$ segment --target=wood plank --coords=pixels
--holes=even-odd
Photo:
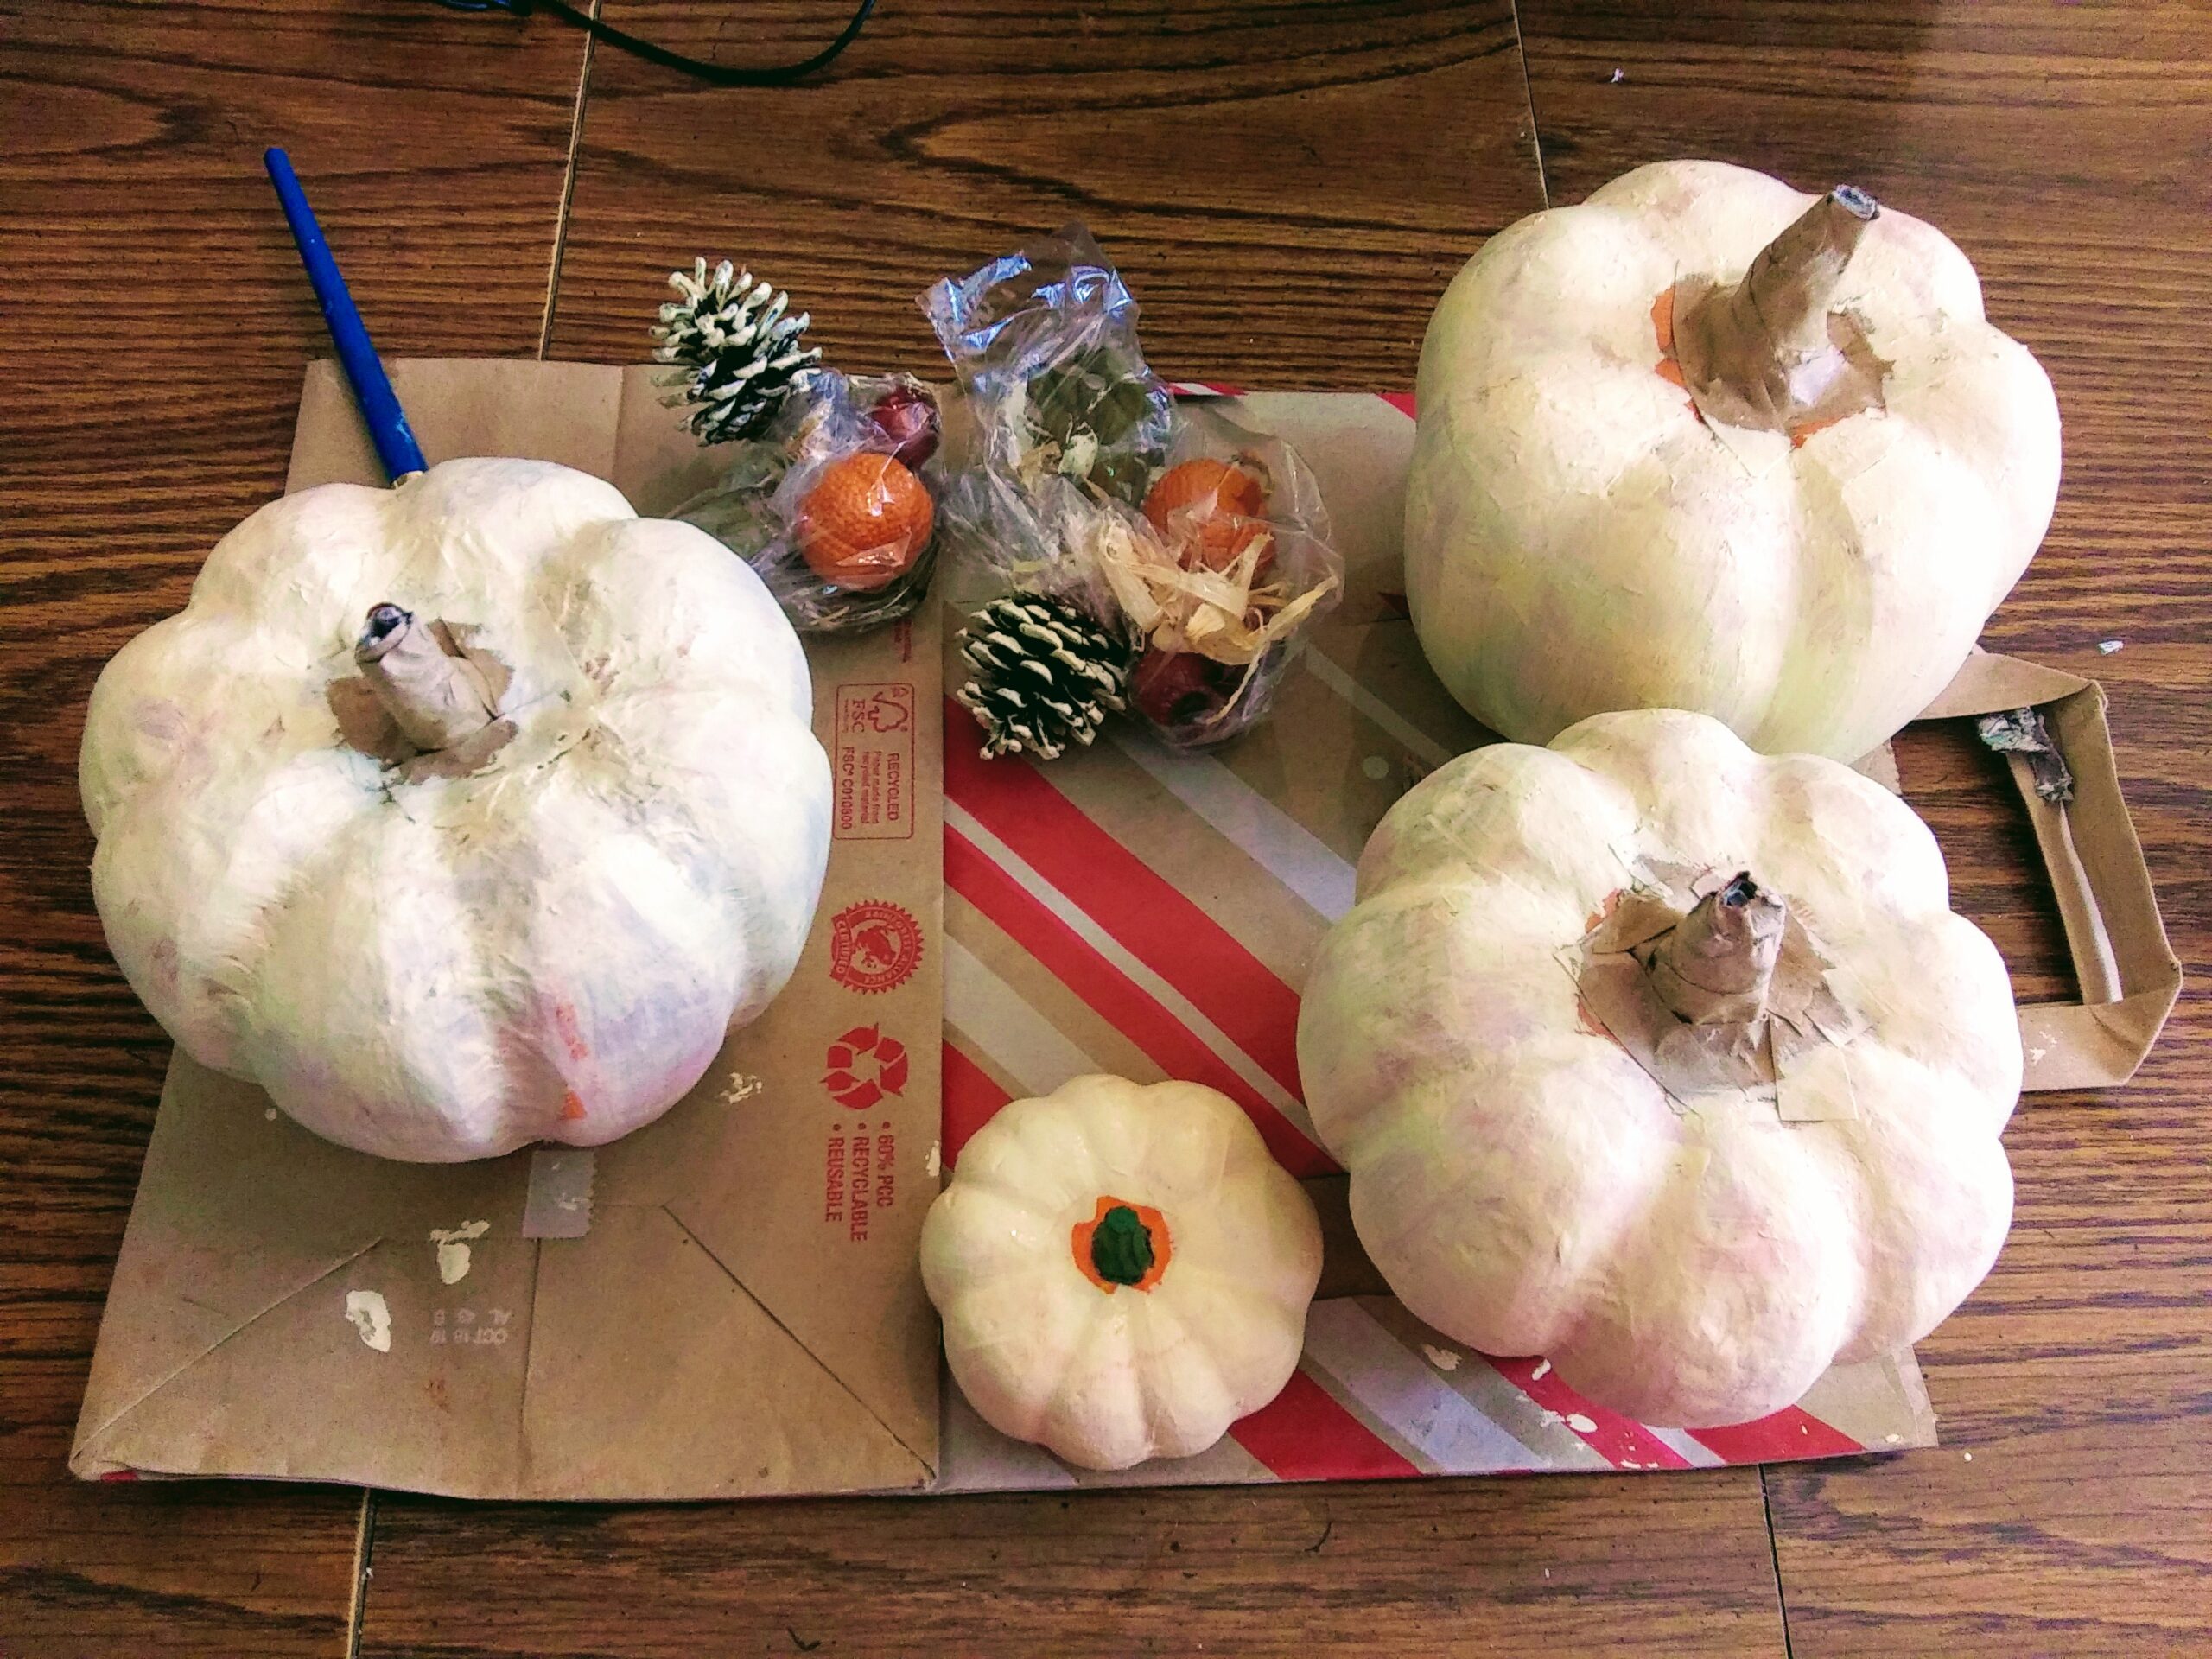
[[[346,1642],[361,1497],[342,1489],[76,1484],[64,1465],[104,1293],[136,1180],[168,1047],[106,956],[84,876],[91,851],[73,779],[85,700],[100,662],[135,631],[177,607],[213,540],[282,484],[302,361],[328,348],[259,164],[264,143],[289,144],[381,342],[396,352],[536,351],[582,54],[574,36],[488,25],[427,7],[212,0],[185,9],[90,1],[68,6],[0,3],[0,760],[9,833],[0,846],[0,905],[11,924],[0,950],[0,1205],[10,1241],[0,1255],[0,1653],[340,1653]]]
[[[1149,356],[1161,372],[1281,388],[1408,388],[1427,311],[1448,276],[1488,232],[1541,204],[1509,0],[1290,7],[1236,0],[1116,0],[1073,11],[1007,0],[974,0],[957,6],[885,6],[827,79],[799,89],[717,92],[605,50],[596,53],[563,276],[554,354],[620,360],[640,356],[666,270],[699,253],[728,254],[793,290],[833,363],[943,372],[944,360],[912,302],[925,287],[1077,216],[1088,223],[1139,293]],[[730,62],[789,61],[817,49],[842,22],[842,0],[792,0],[747,8],[741,31],[723,10],[677,0],[607,0],[607,19],[664,43]]]
[[[597,52],[552,346],[556,356],[624,359],[641,354],[665,270],[697,252],[731,253],[793,288],[831,355],[854,367],[943,368],[912,297],[929,283],[1079,213],[1122,264],[1144,302],[1147,346],[1164,372],[1278,386],[1408,386],[1428,304],[1482,235],[1541,203],[1509,10],[1503,4],[1348,8],[1108,3],[1075,13],[982,0],[952,7],[886,7],[830,79],[799,92],[715,92]],[[1472,1653],[1524,1641],[1556,1653],[1595,1651],[1631,1612],[1651,1651],[1773,1654],[1780,1630],[1756,1477],[1733,1471],[1676,1483],[1573,1480],[879,1502],[622,1511],[601,1509],[483,1510],[397,1497],[379,1499],[376,1576],[364,1611],[364,1653],[693,1653],[703,1638],[729,1652],[1281,1653],[1326,1644],[1371,1653]],[[836,0],[758,6],[738,31],[717,9],[651,0],[609,0],[610,20],[671,44],[751,63],[801,57],[838,26]]]
[[[1771,1656],[1780,1652],[1780,1623],[1754,1471],[1663,1478],[1573,1478],[1211,1490],[623,1510],[594,1506],[493,1510],[431,1500],[380,1498],[376,1572],[365,1611],[362,1659],[411,1659],[417,1655],[626,1656],[946,1653],[981,1659],[1210,1653],[1244,1656],[1613,1654],[1630,1627],[1639,1655]]]
[[[1714,0],[1662,10],[1602,0],[1529,0],[1522,6],[1531,86],[1554,200],[1571,202],[1626,167],[1673,155],[1713,156],[1780,172],[1806,188],[1847,179],[1949,231],[1981,269],[1993,319],[2037,351],[2057,385],[2067,428],[2067,476],[2050,540],[1989,632],[1991,643],[2103,679],[2111,693],[2118,761],[2177,949],[2197,985],[2212,963],[2212,684],[2202,643],[2212,602],[2212,230],[2196,185],[2212,144],[2212,14],[2202,3],[2112,10],[1875,0],[1851,7]],[[2212,1453],[2204,1433],[2212,1346],[2203,1290],[2212,1222],[2202,1173],[2212,1014],[2193,988],[2141,1077],[2125,1090],[2028,1098],[2007,1135],[2019,1191],[2012,1238],[1991,1281],[1920,1351],[1948,1446],[1898,1461],[1767,1471],[1792,1649],[1798,1659],[1896,1653],[2173,1653],[2212,1646]],[[1908,795],[1930,816],[1951,859],[1960,906],[1998,938],[2025,998],[2071,995],[2070,979],[2019,815],[1968,737],[1947,728],[1900,744]]]

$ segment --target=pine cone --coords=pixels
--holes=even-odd
[[[982,753],[988,759],[1024,749],[1042,760],[1058,756],[1071,740],[1088,747],[1108,713],[1122,711],[1133,654],[1125,641],[1065,601],[1045,595],[1008,594],[985,604],[960,634],[960,650],[975,673],[955,698],[973,713],[987,734]]]
[[[678,390],[664,404],[696,405],[683,424],[705,444],[757,436],[773,419],[787,393],[807,378],[823,356],[820,348],[803,348],[800,339],[810,323],[810,314],[786,316],[791,296],[724,260],[710,273],[701,257],[691,273],[671,272],[669,283],[683,297],[659,308],[660,324],[651,334],[663,342],[653,353],[658,360],[679,366],[658,383]]]

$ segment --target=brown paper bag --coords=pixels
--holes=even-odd
[[[2035,766],[2023,753],[2008,753],[2009,768],[2026,808],[2058,906],[2081,994],[2077,1002],[2024,1005],[2020,1009],[2027,1091],[2098,1088],[2126,1083],[2149,1052],[2179,995],[2183,973],[2164,932],[2145,860],[2120,787],[2101,686],[2063,671],[1979,649],[1921,719],[1937,719],[2037,709],[2044,715],[2051,740],[2071,774],[2071,800],[2052,800],[2037,787]]]
[[[937,1331],[914,1266],[918,1224],[937,1187],[941,936],[939,653],[933,616],[867,636],[810,643],[817,733],[831,753],[836,791],[830,868],[817,922],[793,982],[760,1020],[734,1036],[693,1095],[651,1127],[597,1152],[540,1149],[467,1166],[395,1165],[331,1146],[282,1118],[257,1090],[177,1057],[173,1062],[95,1354],[71,1466],[88,1478],[127,1471],[340,1480],[474,1497],[663,1498],[919,1487],[938,1465]],[[645,512],[666,512],[715,474],[640,370],[534,363],[401,362],[394,380],[429,457],[498,453],[556,460],[609,478]],[[305,383],[289,486],[380,476],[341,381],[318,364]]]
[[[1269,722],[1218,755],[1179,755],[1128,729],[1040,772],[1014,760],[979,767],[965,711],[950,709],[949,841],[940,842],[938,624],[815,648],[818,728],[836,753],[849,836],[836,843],[822,915],[794,985],[666,1120],[590,1159],[555,1152],[444,1170],[374,1163],[274,1120],[255,1090],[175,1062],[118,1268],[72,1463],[80,1475],[137,1471],[340,1479],[488,1497],[664,1497],[869,1489],[946,1491],[1706,1466],[1932,1445],[1936,1421],[1910,1351],[1829,1372],[1799,1405],[1758,1423],[1690,1433],[1630,1423],[1567,1390],[1541,1361],[1475,1356],[1405,1315],[1357,1245],[1344,1190],[1303,1123],[1290,1041],[1309,951],[1351,899],[1351,866],[1376,820],[1415,778],[1488,737],[1430,675],[1404,618],[1396,527],[1411,429],[1402,399],[1286,395],[1249,399],[1242,417],[1290,438],[1321,476],[1349,570],[1345,603],[1321,625]],[[1282,1396],[1203,1457],[1106,1476],[1079,1473],[988,1429],[948,1388],[938,1409],[937,1336],[913,1269],[914,1239],[938,1166],[936,1020],[944,987],[944,1152],[1013,1093],[1044,1092],[1078,1070],[1199,1077],[1245,1102],[1321,1208],[1327,1256],[1303,1363]],[[2066,822],[2120,988],[2118,1000],[2023,1011],[2032,1088],[2119,1080],[2146,1049],[2179,982],[2120,798],[2094,687],[2006,658],[1976,659],[1932,715],[2045,702],[2077,783]],[[656,404],[644,372],[518,363],[402,363],[397,379],[430,453],[531,453],[606,474],[647,512],[667,511],[715,473]],[[856,1010],[912,1057],[906,1094],[860,1116],[823,1098],[823,1045],[852,1027]],[[372,456],[333,373],[310,372],[293,483],[374,476]],[[852,985],[852,937],[886,901],[915,919],[920,968],[894,989]],[[912,766],[912,835],[868,805],[893,766]],[[921,717],[911,740],[880,730],[879,692],[911,684]],[[388,1349],[370,1348],[346,1304],[369,1289],[383,1300]],[[855,1237],[857,1156],[873,1204]],[[1885,753],[1865,766],[1896,786]]]

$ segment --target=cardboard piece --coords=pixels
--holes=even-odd
[[[113,1282],[71,1460],[80,1477],[123,1471],[333,1479],[471,1497],[661,1498],[920,1487],[937,1471],[937,1331],[914,1266],[919,1222],[936,1188],[942,933],[938,649],[933,614],[899,629],[811,645],[817,733],[831,753],[837,791],[832,857],[817,921],[792,982],[760,1020],[733,1036],[696,1091],[653,1126],[597,1151],[528,1150],[478,1166],[391,1164],[330,1146],[280,1116],[252,1087],[175,1058]],[[647,371],[537,363],[404,362],[393,377],[428,455],[501,453],[556,460],[609,478],[645,512],[664,512],[714,473],[657,397]],[[318,363],[305,384],[289,485],[379,480],[373,455],[338,375]]]
[[[734,1039],[698,1093],[659,1123],[594,1155],[543,1149],[486,1165],[433,1169],[364,1160],[270,1117],[255,1090],[175,1062],[104,1323],[72,1467],[86,1477],[122,1471],[337,1479],[478,1496],[644,1498],[858,1490],[951,1491],[1491,1472],[1688,1468],[1930,1446],[1936,1422],[1910,1351],[1830,1371],[1797,1406],[1758,1423],[1692,1433],[1634,1424],[1573,1394],[1540,1359],[1485,1359],[1419,1324],[1392,1299],[1350,1226],[1345,1179],[1320,1151],[1297,1090],[1295,995],[1321,933],[1353,902],[1353,865],[1372,825],[1413,781],[1489,735],[1453,704],[1423,662],[1401,594],[1397,523],[1413,427],[1401,398],[1284,395],[1247,398],[1236,418],[1292,441],[1320,478],[1348,570],[1344,602],[1316,625],[1268,723],[1212,754],[1172,752],[1125,722],[1049,767],[978,759],[972,721],[938,695],[939,614],[917,617],[912,633],[814,645],[820,729],[838,745],[839,826],[826,898],[796,981],[762,1022]],[[939,1376],[936,1333],[914,1270],[914,1238],[938,1167],[937,1008],[944,1006],[944,1159],[1002,1103],[1089,1071],[1204,1080],[1240,1101],[1318,1204],[1326,1253],[1303,1362],[1285,1394],[1201,1457],[1107,1476],[1075,1471],[984,1427]],[[2119,795],[2094,687],[2009,659],[1977,659],[1951,693],[1970,706],[2045,701],[2078,781],[2067,826],[2126,994],[2112,1004],[2023,1009],[2032,1087],[2117,1080],[2147,1046],[2178,982]],[[397,385],[430,453],[531,453],[611,475],[645,512],[666,512],[715,477],[639,371],[523,363],[399,363]],[[309,373],[293,483],[374,476],[372,454],[334,373]],[[836,1108],[823,1079],[850,1077],[868,1027],[898,1037],[912,1065],[904,1094],[859,1111]],[[920,970],[893,988],[879,984],[912,938]],[[977,601],[956,565],[940,581],[955,609]],[[855,1243],[849,1199],[883,1197]],[[1860,767],[1895,788],[1894,760],[1879,751]],[[921,718],[899,730],[900,690]]]
[[[2044,858],[2082,995],[2074,1002],[2025,1005],[2019,1009],[2025,1058],[2024,1091],[2111,1087],[2128,1081],[2153,1045],[2180,992],[2183,973],[2163,927],[2145,859],[2120,789],[2102,686],[2066,672],[1978,649],[1922,719],[1975,716],[2025,708],[2038,709],[2074,781],[2070,802],[2052,801],[2038,790],[2030,757],[2015,752],[2006,757]]]

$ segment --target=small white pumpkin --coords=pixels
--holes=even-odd
[[[967,1144],[925,1221],[920,1246],[924,1284],[943,1318],[947,1362],[963,1394],[985,1421],[1010,1437],[1041,1443],[1068,1463],[1095,1469],[1122,1469],[1154,1457],[1185,1458],[1214,1445],[1235,1421],[1272,1401],[1295,1370],[1322,1257],[1319,1224],[1311,1203],[1233,1102],[1205,1086],[1176,1081],[1149,1085],[1091,1075],[1001,1109]]]
[[[2023,1057],[2006,969],[1987,938],[1948,909],[1946,871],[1931,834],[1904,802],[1841,765],[1813,756],[1758,757],[1711,718],[1671,710],[1593,716],[1542,748],[1500,744],[1465,754],[1423,780],[1386,815],[1360,860],[1357,905],[1325,940],[1306,989],[1298,1039],[1301,1074],[1317,1129],[1351,1175],[1351,1216],[1366,1249],[1413,1313],[1484,1353],[1548,1357],[1563,1379],[1598,1402],[1648,1422],[1696,1427],[1748,1421],[1793,1402],[1831,1363],[1879,1355],[1926,1335],[1992,1266],[2009,1225],[2012,1180],[1999,1135],[2017,1102]]]
[[[1435,311],[1422,352],[1406,521],[1407,588],[1414,624],[1437,675],[1475,717],[1510,739],[1541,743],[1587,714],[1637,707],[1687,708],[1719,717],[1756,748],[1857,759],[1910,721],[1946,685],[2037,547],[2051,518],[2060,472],[2060,418],[2049,380],[2029,352],[1985,321],[1980,283],[1962,252],[1935,228],[1848,189],[1815,199],[1761,174],[1713,162],[1669,162],[1633,170],[1576,205],[1539,213],[1503,231],[1458,275]]]
[[[106,666],[92,694],[79,780],[96,845],[92,888],[111,949],[134,989],[182,1047],[205,1065],[254,1081],[299,1122],[340,1144],[397,1159],[445,1161],[498,1154],[537,1139],[598,1145],[651,1121],[689,1090],[734,1025],[755,1017],[790,976],[808,930],[827,861],[830,769],[810,728],[811,686],[798,639],[755,574],[692,526],[639,517],[611,485],[561,466],[513,460],[448,461],[389,490],[329,484],[270,502],[223,538],[207,560],[186,609],[135,638]]]

